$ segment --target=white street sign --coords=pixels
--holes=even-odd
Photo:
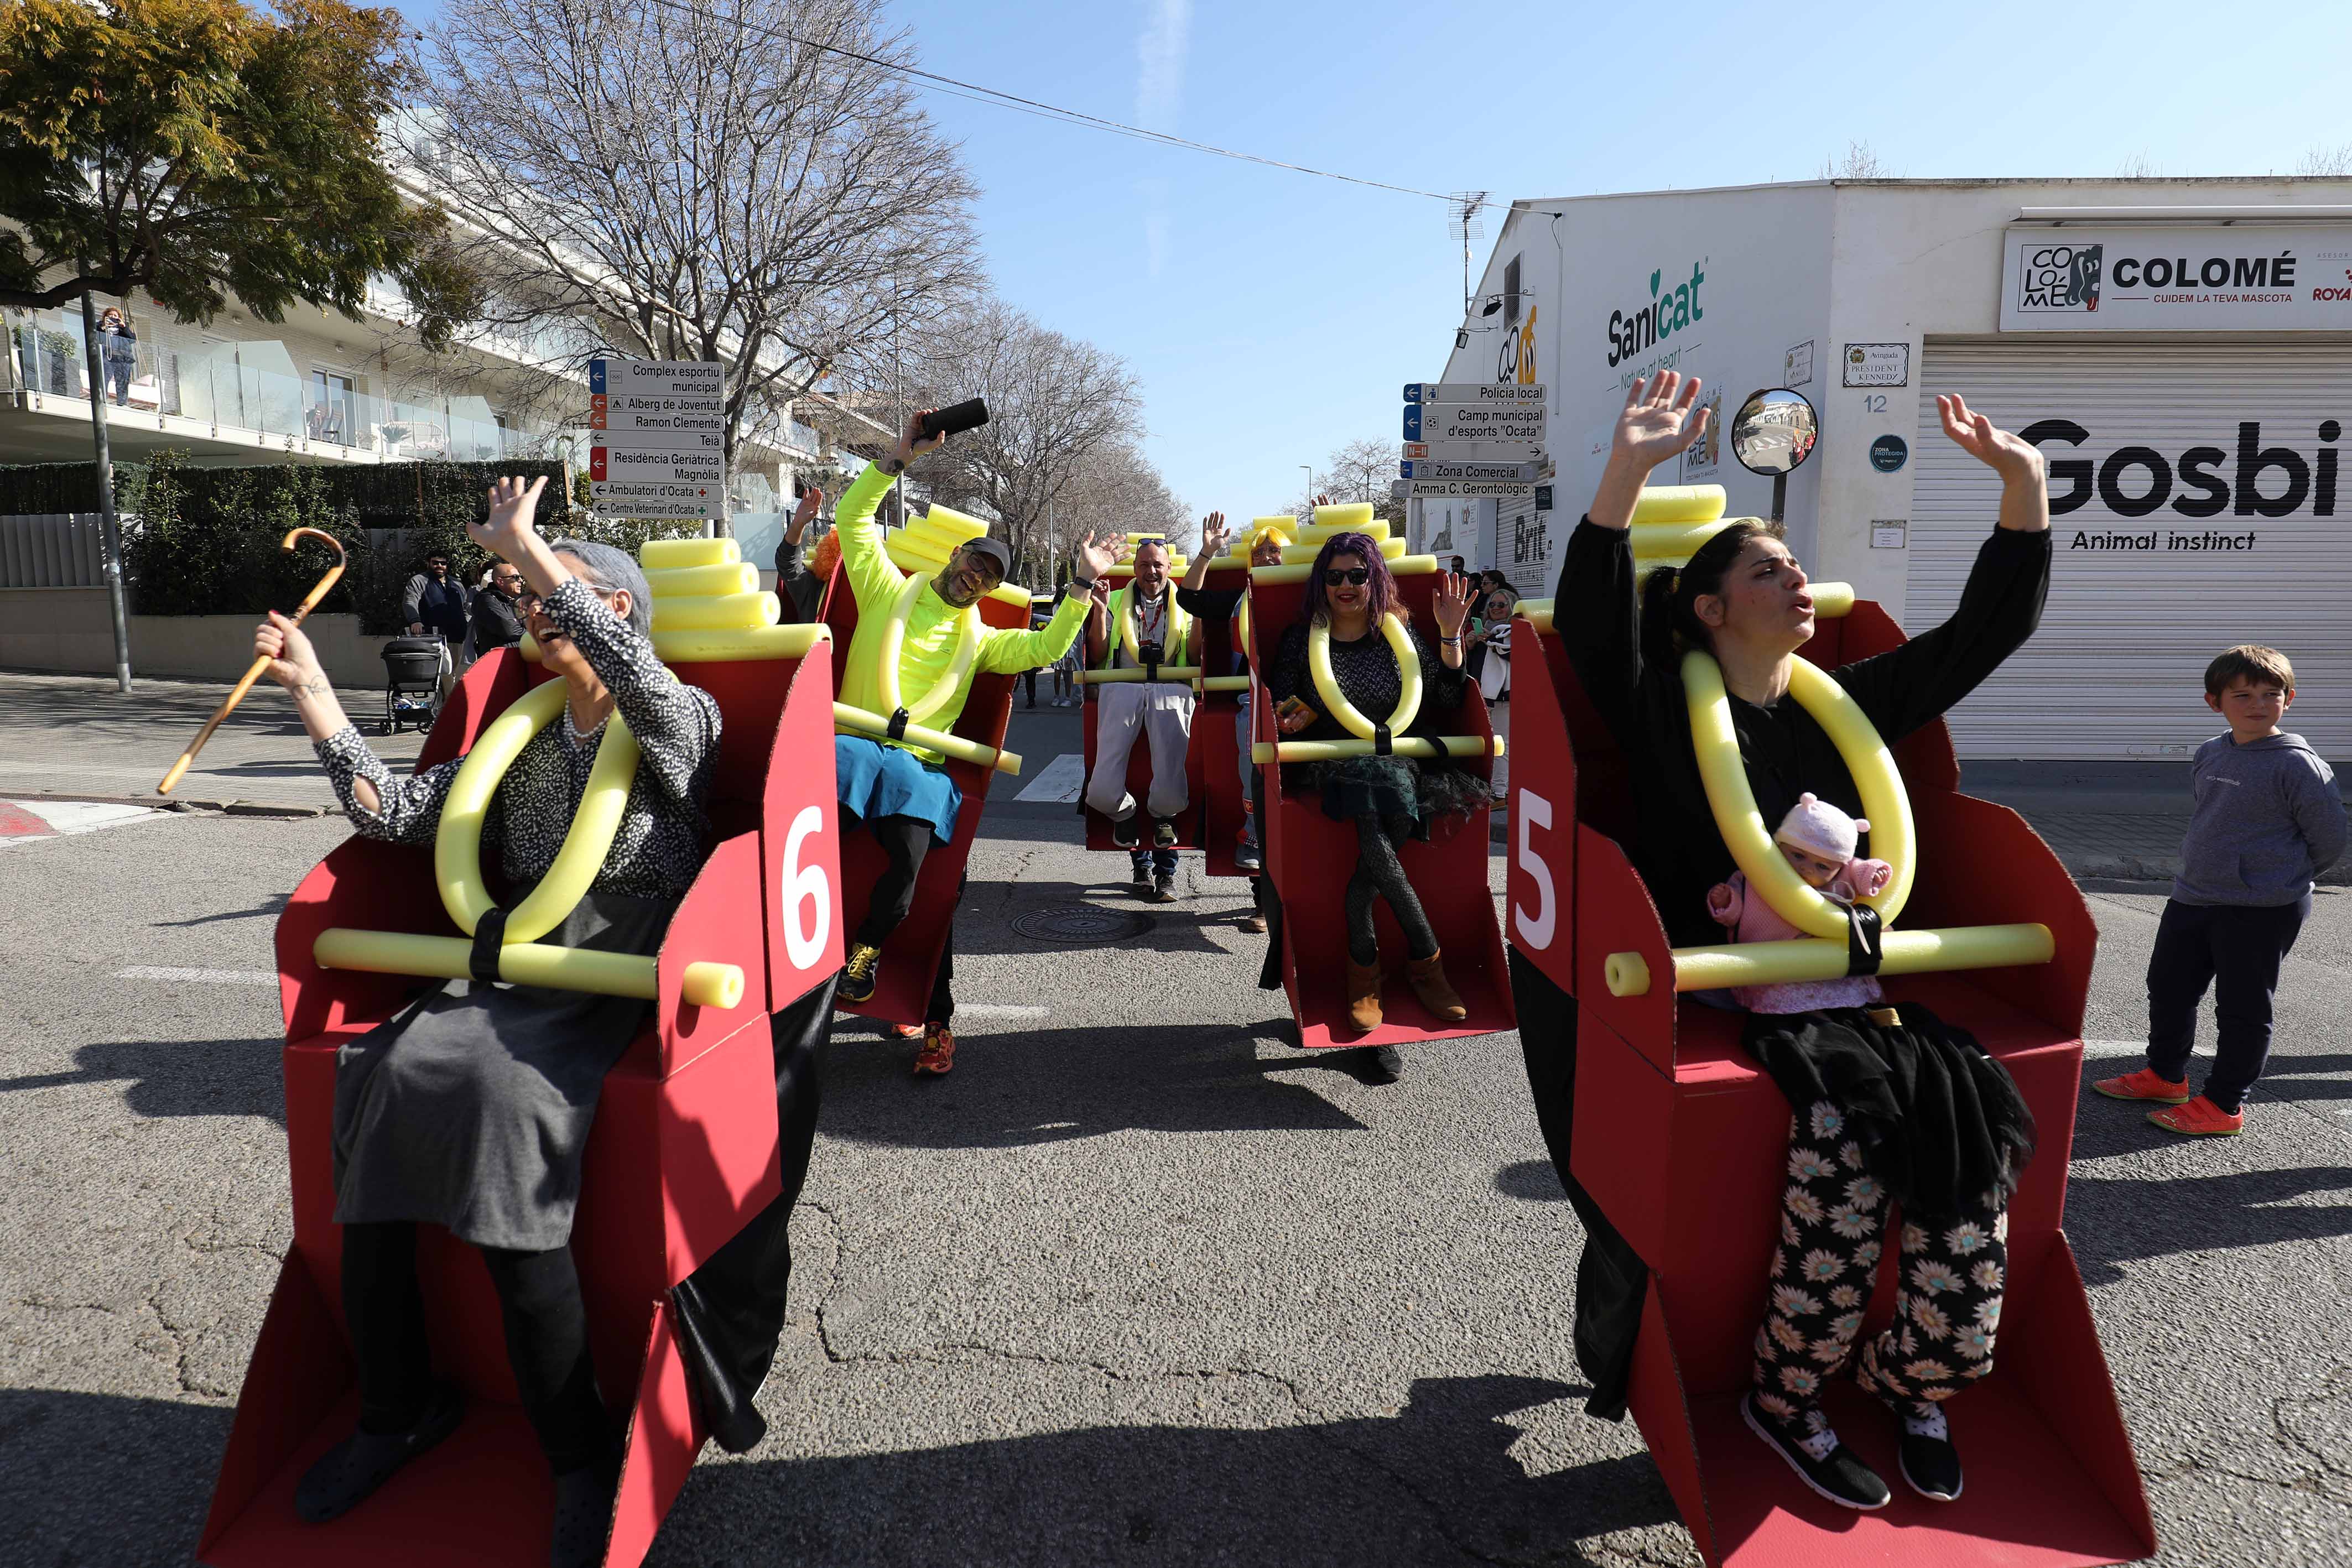
[[[707,485],[666,483],[642,480],[591,481],[591,495],[600,503],[607,499],[623,501],[635,500],[714,505],[723,497],[723,487],[716,483]]]
[[[1532,461],[1473,463],[1435,462],[1424,461],[1402,461],[1400,465],[1401,476],[1406,480],[1458,480],[1508,483],[1531,483],[1538,477],[1538,465]]]
[[[594,500],[592,509],[604,516],[646,518],[700,517],[706,518],[718,515],[719,508],[715,500],[681,501],[642,500],[599,497]]]
[[[716,361],[675,361],[598,359],[589,361],[590,393],[598,394],[625,393],[677,397],[713,398],[724,396],[726,367]]]
[[[725,426],[724,400],[719,397],[677,397],[625,394],[592,394],[589,427],[601,430],[684,429],[719,431]]]
[[[1544,463],[1547,459],[1540,441],[1471,441],[1433,442],[1407,441],[1402,445],[1402,458],[1408,461]]]
[[[1536,487],[1532,483],[1401,480],[1398,484],[1406,487],[1411,497],[1423,498],[1515,498],[1531,496]]]
[[[1408,403],[1455,403],[1497,405],[1509,404],[1543,404],[1547,400],[1548,388],[1544,385],[1522,385],[1505,383],[1407,383],[1404,388],[1404,401]]]
[[[633,480],[716,486],[724,484],[724,462],[719,452],[645,451],[592,445],[590,469],[592,480]]]
[[[723,436],[718,429],[683,428],[646,428],[598,432],[591,444],[614,452],[707,452],[717,455],[723,452]]]
[[[1541,405],[1492,407],[1457,404],[1407,405],[1403,411],[1403,438],[1409,441],[1449,441],[1541,440],[1545,433],[1546,418]]]

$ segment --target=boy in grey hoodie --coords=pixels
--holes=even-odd
[[[2330,768],[2300,737],[2277,728],[2294,695],[2293,666],[2284,655],[2271,648],[2243,644],[2219,656],[2206,673],[2206,702],[2228,721],[2231,731],[2200,746],[2191,765],[2195,810],[2182,847],[2182,868],[2161,918],[2147,977],[2150,1021],[2147,1068],[2094,1085],[2107,1097],[2159,1103],[2148,1119],[2169,1131],[2194,1135],[2240,1133],[2243,1126],[2242,1098],[2263,1071],[2271,1040],[2274,993],[2282,964],[2311,910],[2315,877],[2333,863],[2347,845],[2347,816]],[[2217,1054],[2203,1093],[2191,1100],[2186,1081],[2198,1009],[2209,983],[2216,988]]]

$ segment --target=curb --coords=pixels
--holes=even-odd
[[[331,808],[283,802],[219,800],[185,797],[163,797],[151,794],[129,795],[86,791],[43,789],[7,789],[5,794],[13,799],[124,805],[184,814],[205,813],[289,820],[316,818],[329,813]]]

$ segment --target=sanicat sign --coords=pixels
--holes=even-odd
[[[1612,368],[1653,347],[1704,318],[1699,295],[1706,277],[1702,263],[1693,263],[1688,277],[1666,287],[1664,269],[1654,270],[1647,278],[1651,302],[1633,308],[1613,310],[1607,325],[1608,351],[1605,362]]]

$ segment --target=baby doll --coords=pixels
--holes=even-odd
[[[1834,903],[1848,905],[1882,891],[1891,878],[1892,869],[1885,861],[1854,858],[1860,833],[1869,831],[1868,821],[1851,818],[1835,806],[1806,792],[1786,816],[1775,834],[1776,844],[1801,879]],[[1732,996],[1752,1012],[1783,1014],[1871,1005],[1882,999],[1884,994],[1874,976],[1734,988]],[[1790,924],[1759,895],[1751,895],[1744,873],[1737,873],[1708,893],[1708,914],[1740,943],[1799,939],[1810,935]]]

